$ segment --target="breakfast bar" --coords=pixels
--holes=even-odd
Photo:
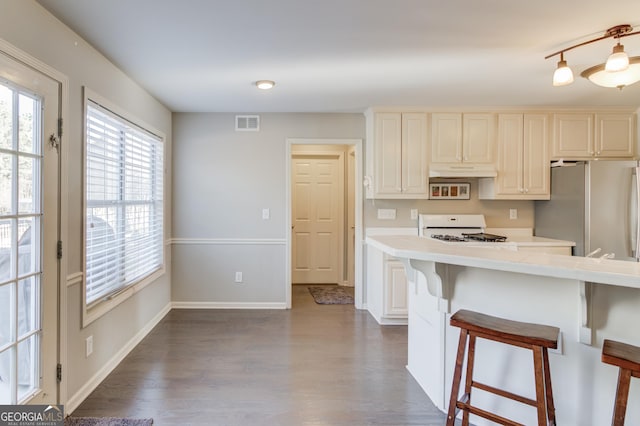
[[[610,423],[617,380],[617,369],[602,363],[600,357],[604,339],[613,339],[640,346],[640,264],[609,259],[589,258],[511,250],[505,246],[485,247],[450,244],[410,235],[380,235],[367,237],[367,250],[378,251],[398,259],[403,263],[409,284],[408,297],[408,369],[433,402],[443,411],[447,409],[459,330],[448,325],[451,314],[463,308],[512,320],[550,325],[560,328],[559,349],[551,351],[550,367],[553,378],[557,423],[571,425],[601,425]],[[493,383],[526,395],[533,387],[530,355],[518,348],[507,348],[484,341],[476,361],[477,372],[483,382]],[[476,403],[497,410],[524,424],[535,424],[535,411],[482,392],[474,398]],[[627,424],[640,424],[640,406],[630,403],[627,414]],[[631,386],[630,400],[640,397],[640,392]],[[481,418],[472,423],[485,424]]]

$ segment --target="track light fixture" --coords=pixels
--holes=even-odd
[[[602,37],[596,38],[564,49],[549,55],[545,57],[545,60],[560,54],[560,60],[554,73],[553,78],[553,86],[563,86],[573,83],[573,73],[564,57],[564,53],[570,50],[605,39],[612,38],[617,39],[617,43],[613,48],[612,54],[610,55],[605,63],[599,64],[584,70],[580,75],[595,84],[604,87],[621,89],[625,87],[640,81],[640,56],[630,58],[624,50],[624,46],[620,42],[621,38],[630,36],[640,34],[640,31],[633,32],[633,28],[627,24],[623,24],[608,29]]]

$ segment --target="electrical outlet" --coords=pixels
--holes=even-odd
[[[378,209],[377,211],[377,215],[378,219],[384,219],[391,220],[396,219],[396,209]]]
[[[262,219],[266,220],[269,219],[270,219],[270,209],[268,208],[263,208],[262,211]]]
[[[88,336],[90,337],[87,337],[85,342],[86,344],[86,357],[88,357],[92,354],[93,350],[93,336]]]
[[[243,276],[242,272],[235,272],[235,282],[238,283],[242,283],[243,281]]]
[[[516,209],[510,209],[509,212],[509,218],[513,220],[518,218],[518,210]]]
[[[410,218],[413,220],[417,220],[418,218],[418,209],[411,209],[410,212]]]

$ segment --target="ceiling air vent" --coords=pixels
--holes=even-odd
[[[236,131],[259,131],[260,119],[259,115],[236,115]]]

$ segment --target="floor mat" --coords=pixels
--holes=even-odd
[[[310,286],[308,288],[316,303],[321,304],[354,304],[354,299],[352,295],[353,288],[349,287],[336,286]]]

